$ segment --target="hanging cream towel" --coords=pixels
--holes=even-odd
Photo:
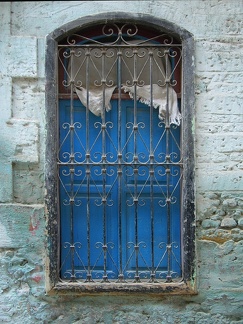
[[[117,86],[112,86],[114,87],[105,87],[104,92],[103,90],[98,88],[94,89],[89,89],[89,99],[87,102],[87,90],[84,88],[80,87],[80,89],[76,88],[76,92],[80,100],[85,107],[89,106],[88,107],[91,112],[97,116],[101,116],[103,107],[104,105],[107,112],[111,110],[111,106],[110,101],[113,93],[116,87]],[[104,103],[103,100],[103,96],[104,98]]]
[[[159,113],[158,115],[161,120],[164,121],[166,117],[166,110],[167,100],[168,100],[168,104],[169,120],[170,124],[180,125],[181,115],[178,108],[177,99],[177,95],[173,88],[169,86],[168,89],[168,99],[167,97],[167,91],[166,86],[159,86],[153,83],[152,87],[153,93],[152,106],[159,109]],[[136,99],[145,104],[149,106],[151,105],[151,89],[150,85],[146,85],[141,87],[136,87]],[[123,92],[128,92],[130,97],[134,99],[134,86],[130,87],[126,86],[121,87],[125,91]]]

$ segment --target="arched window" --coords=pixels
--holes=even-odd
[[[88,24],[56,37],[55,42],[49,40],[55,47],[56,58],[52,61],[55,67],[55,85],[58,95],[54,98],[48,95],[47,104],[53,106],[48,115],[50,121],[56,120],[48,130],[51,138],[47,144],[47,202],[49,221],[49,232],[56,247],[51,246],[50,250],[56,258],[51,263],[50,279],[59,287],[77,285],[82,292],[98,285],[101,290],[121,290],[138,285],[154,291],[167,285],[188,287],[187,279],[192,276],[194,231],[192,221],[194,216],[192,182],[193,150],[192,135],[188,129],[191,119],[191,105],[186,97],[191,94],[186,87],[193,87],[189,77],[185,77],[185,64],[191,60],[184,56],[189,50],[189,45],[183,46],[183,37],[160,26],[145,24],[140,21],[125,21],[121,18],[116,20],[99,20],[94,24]],[[54,79],[48,78],[52,86]],[[50,68],[50,60],[46,66]]]

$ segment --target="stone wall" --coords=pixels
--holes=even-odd
[[[243,33],[243,0],[178,0],[152,1],[76,1],[0,2],[0,104],[1,108],[0,129],[0,278],[0,322],[7,323],[137,323],[187,323],[238,324],[243,323],[243,134],[243,71]],[[45,271],[44,266],[45,250],[44,174],[45,128],[45,77],[44,64],[46,35],[64,24],[86,15],[116,11],[149,14],[172,22],[193,34],[195,39],[195,88],[196,107],[195,132],[196,170],[197,242],[197,278],[198,294],[194,296],[173,296],[153,297],[144,295],[136,296],[101,296],[77,297],[65,296],[53,297],[45,295]]]

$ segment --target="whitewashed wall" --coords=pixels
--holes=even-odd
[[[60,1],[0,2],[0,194],[0,322],[19,323],[190,323],[243,323],[243,163],[243,0],[204,0],[149,1]],[[165,19],[184,28],[195,36],[195,96],[196,100],[194,128],[195,135],[197,230],[198,295],[191,297],[175,297],[151,298],[144,296],[135,297],[98,296],[79,298],[45,296],[44,247],[45,233],[44,200],[45,104],[45,73],[44,69],[45,49],[45,37],[55,29],[82,16],[116,11],[138,14],[149,14],[157,18]]]

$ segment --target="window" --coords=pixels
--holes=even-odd
[[[57,72],[58,105],[47,114],[52,122],[51,138],[47,146],[48,169],[47,176],[47,204],[49,216],[48,228],[52,238],[50,249],[51,263],[50,280],[59,291],[66,287],[78,287],[79,291],[98,290],[124,290],[128,289],[156,291],[179,288],[188,289],[188,279],[192,278],[193,270],[194,233],[193,228],[193,153],[192,136],[187,126],[191,121],[191,111],[185,87],[188,79],[183,76],[185,60],[183,42],[178,35],[169,33],[162,28],[146,27],[140,22],[123,22],[121,18],[116,22],[101,22],[81,28],[55,40],[55,52],[58,59],[53,62]],[[53,98],[47,97],[47,104],[54,103]]]

